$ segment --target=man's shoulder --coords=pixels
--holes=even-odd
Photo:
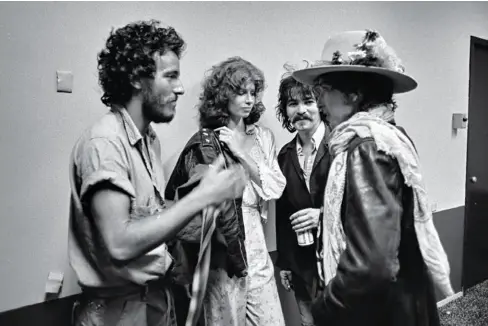
[[[88,142],[93,139],[99,138],[114,139],[123,135],[125,131],[121,120],[114,111],[109,111],[96,120],[90,125],[83,130],[80,137],[79,136],[78,142]]]
[[[115,144],[123,145],[124,128],[117,116],[112,112],[108,112],[83,131],[82,135],[77,140],[73,148],[74,156],[78,156],[83,152],[93,147],[105,146],[107,144]]]
[[[104,138],[111,139],[118,138],[124,135],[125,131],[121,120],[115,112],[110,111],[104,115],[85,130],[84,136],[89,139],[98,138]]]
[[[296,146],[294,146],[296,142],[296,136],[290,140],[290,141],[283,145],[278,154],[279,157],[285,155],[289,150],[294,149],[292,148]]]

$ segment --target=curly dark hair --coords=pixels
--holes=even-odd
[[[142,78],[149,78],[153,77],[156,70],[156,66],[153,56],[156,53],[163,54],[168,51],[173,51],[179,59],[187,46],[179,34],[171,27],[161,27],[159,21],[155,20],[147,21],[136,21],[116,30],[112,29],[111,33],[106,42],[105,48],[98,55],[99,83],[104,92],[101,100],[106,106],[119,105],[125,105],[132,97],[134,90],[132,83]]]
[[[254,83],[257,100],[265,89],[265,81],[263,72],[251,63],[237,56],[228,59],[214,66],[209,70],[209,74],[204,80],[202,86],[203,90],[200,96],[200,100],[198,105],[200,125],[203,128],[209,128],[213,129],[228,125],[230,118],[228,107],[229,101],[234,98],[245,84],[249,82]],[[265,110],[264,104],[258,100],[254,105],[248,117],[243,120],[246,125],[254,124],[258,121]]]
[[[280,82],[278,94],[278,103],[276,106],[276,115],[278,119],[282,124],[282,127],[286,129],[292,133],[296,131],[290,119],[287,114],[287,106],[288,102],[292,99],[314,99],[313,87],[309,85],[301,83],[295,79],[291,76],[283,77]],[[325,115],[323,111],[320,111],[321,120],[325,122]]]
[[[345,71],[341,72],[333,72],[319,76],[316,82],[327,84],[331,87],[345,94],[360,93],[362,94],[362,98],[358,105],[359,111],[367,111],[372,108],[379,105],[391,105],[393,110],[396,110],[397,106],[393,96],[393,84],[391,80],[379,74],[350,71]]]

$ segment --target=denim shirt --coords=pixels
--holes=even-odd
[[[145,135],[141,135],[125,108],[114,108],[87,130],[83,134],[74,147],[71,158],[70,166],[71,198],[69,240],[68,247],[70,263],[78,278],[81,286],[96,287],[118,286],[134,283],[141,285],[165,275],[172,263],[172,258],[168,251],[167,245],[163,244],[142,256],[123,265],[115,265],[108,252],[90,212],[90,193],[93,187],[103,182],[109,183],[128,195],[131,202],[130,219],[140,219],[157,214],[164,209],[164,182],[160,143],[156,134],[150,125]],[[160,271],[159,275],[149,275],[140,271],[151,265],[155,266]]]

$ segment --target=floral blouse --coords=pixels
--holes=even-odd
[[[255,142],[251,149],[249,154],[256,164],[258,168],[261,184],[259,185],[250,179],[250,186],[246,187],[243,197],[243,207],[259,207],[262,219],[267,220],[268,209],[270,200],[278,199],[282,194],[286,185],[286,179],[282,173],[277,161],[276,146],[274,136],[270,129],[257,125],[249,125],[246,129],[246,134],[251,134],[255,136]]]

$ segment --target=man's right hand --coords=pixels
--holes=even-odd
[[[219,204],[228,199],[233,199],[241,196],[247,183],[247,177],[242,166],[238,165],[234,165],[224,170],[225,164],[224,156],[220,155],[209,168],[204,177],[201,181],[199,187],[207,193],[208,193],[211,204]]]
[[[281,282],[284,288],[288,291],[290,291],[292,288],[292,272],[288,270],[281,270],[280,273]]]

